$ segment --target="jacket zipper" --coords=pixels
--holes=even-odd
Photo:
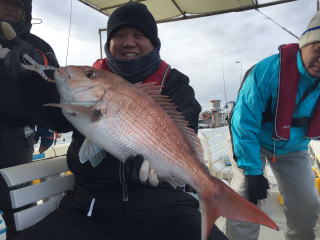
[[[120,182],[122,185],[122,201],[128,201],[128,190],[127,185],[125,179],[125,173],[124,162],[123,164],[120,160],[119,163],[120,163],[119,172],[119,176]]]

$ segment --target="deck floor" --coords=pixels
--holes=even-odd
[[[263,226],[261,226],[260,231],[259,240],[285,240],[285,236],[286,222],[282,207],[278,202],[277,199],[277,192],[272,192],[268,198],[264,203],[262,207],[262,210],[266,212],[278,225],[280,229],[280,231],[276,231]],[[225,231],[225,218],[219,218],[216,223],[219,228],[223,231]],[[316,240],[320,240],[320,225],[318,224],[315,231],[316,233]]]
[[[276,181],[271,171],[269,166],[267,164],[266,169],[266,174],[268,178],[271,189],[268,198],[264,200],[260,208],[265,212],[276,222],[279,227],[280,231],[276,231],[272,229],[263,226],[262,225],[260,229],[259,240],[285,240],[286,220],[284,214],[282,205],[279,204],[278,199],[278,189]],[[219,218],[216,223],[219,228],[223,231],[225,231],[225,218]],[[316,240],[320,240],[320,220],[317,225],[315,230],[316,236]]]
[[[204,129],[200,129],[201,134],[199,136],[205,150],[205,159],[207,159],[209,163],[209,167],[214,176],[221,178],[229,182],[232,176],[232,169],[229,165],[227,168],[224,164],[225,164],[224,159],[217,160],[216,158],[211,158],[214,156],[221,152],[221,148],[226,149],[229,154],[229,159],[232,159],[233,154],[231,148],[231,142],[228,127],[220,127],[222,128]],[[285,240],[286,220],[283,211],[283,207],[279,203],[277,199],[278,195],[278,188],[276,180],[270,168],[267,163],[265,171],[265,175],[268,179],[271,188],[269,197],[264,201],[261,207],[263,211],[265,211],[278,225],[281,231],[276,231],[263,226],[261,226],[259,240]],[[317,161],[319,161],[318,165],[320,168],[320,141],[312,141],[310,145]],[[223,231],[225,231],[225,218],[220,218],[216,221],[216,225]],[[320,240],[320,220],[317,225],[315,230],[316,236],[316,240]],[[219,145],[219,148],[214,146],[223,141],[227,142],[224,148]],[[221,161],[223,162],[219,165],[212,164]],[[227,173],[228,177],[226,178],[223,173]],[[226,136],[226,139],[222,139],[221,136]],[[210,161],[214,162],[210,164]],[[224,166],[223,168],[220,166]],[[230,172],[230,176],[228,175]]]

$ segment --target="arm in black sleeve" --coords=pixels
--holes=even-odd
[[[21,91],[20,93],[26,107],[30,112],[33,118],[39,123],[49,128],[58,132],[68,132],[73,130],[72,126],[65,118],[62,113],[60,108],[48,107],[43,106],[44,104],[53,103],[60,103],[60,98],[55,84],[48,82],[44,79],[38,74],[34,72],[30,72],[30,74],[23,76],[19,78],[19,82],[21,87]],[[48,65],[56,67],[60,67],[52,49],[48,44],[41,39],[32,34],[29,40],[33,46],[43,52],[48,61]],[[53,78],[53,71],[47,73],[50,78]]]
[[[199,115],[201,111],[201,107],[195,98],[195,94],[193,88],[189,84],[189,78],[185,75],[175,69],[172,69],[169,76],[165,83],[164,89],[162,93],[165,95],[169,96],[172,100],[177,106],[179,111],[183,113],[191,128],[197,133],[198,129],[198,121]]]

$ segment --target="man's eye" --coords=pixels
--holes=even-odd
[[[116,34],[111,38],[118,38],[119,39],[124,37],[124,34]]]
[[[315,45],[315,49],[318,50],[320,50],[320,43],[316,43]]]
[[[92,79],[96,77],[96,73],[94,71],[90,70],[89,69],[86,73],[86,77],[90,79]]]
[[[136,39],[137,38],[142,38],[146,36],[143,34],[135,34]]]

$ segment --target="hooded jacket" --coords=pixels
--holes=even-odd
[[[307,150],[310,139],[306,138],[307,132],[307,126],[301,127],[291,127],[289,140],[273,140],[274,126],[274,122],[270,122],[262,123],[264,113],[271,98],[271,111],[274,116],[276,108],[279,78],[280,60],[279,53],[267,58],[256,64],[245,80],[238,96],[236,105],[233,111],[233,116],[231,120],[231,131],[233,142],[234,153],[237,159],[237,163],[239,167],[244,169],[246,175],[260,175],[263,171],[262,163],[260,159],[260,149],[264,148],[277,155],[300,151]],[[318,85],[300,104],[293,114],[293,118],[310,118],[313,112],[320,94],[320,88]],[[296,104],[299,103],[305,91],[315,84],[317,80],[308,73],[303,64],[300,52],[296,55],[299,74],[299,82],[296,99]]]
[[[21,97],[21,93],[19,90],[21,84],[27,84],[34,80],[41,79],[40,84],[45,86],[49,85],[41,78],[41,76],[36,73],[21,70],[20,65],[21,61],[21,57],[24,52],[16,48],[15,51],[10,51],[7,58],[4,60],[0,60],[0,118],[0,132],[7,128],[22,127],[26,125],[32,126],[36,124],[36,121],[32,115],[28,110]],[[31,25],[31,10],[32,0],[23,0],[25,7],[25,14],[24,21],[16,23],[11,23],[19,38],[31,45],[27,48],[29,53],[41,51],[46,57],[48,61],[48,64],[57,67],[59,66],[54,53],[50,45],[40,38],[30,33]],[[4,47],[11,49],[16,46],[11,42],[5,39],[0,32],[0,44]],[[44,94],[41,89],[37,94]],[[57,99],[58,96],[54,96],[53,99]],[[4,64],[6,60],[7,65]],[[37,85],[36,89],[40,87]]]

